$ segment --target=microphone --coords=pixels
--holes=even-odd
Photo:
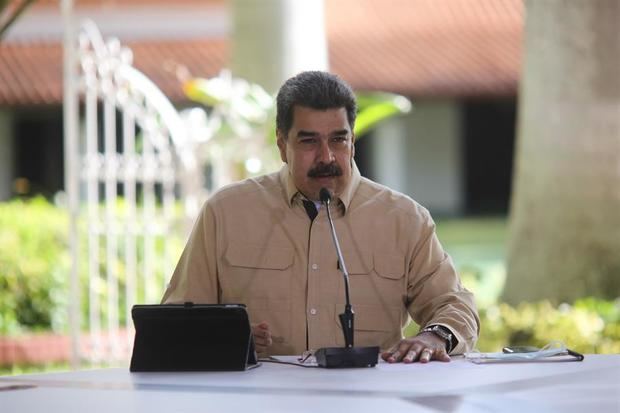
[[[320,200],[326,207],[327,215],[332,237],[338,258],[339,266],[344,278],[345,292],[345,306],[344,313],[339,315],[345,343],[345,348],[334,347],[318,349],[315,353],[315,357],[319,366],[329,368],[366,367],[371,367],[375,366],[378,360],[379,346],[365,347],[354,347],[354,313],[350,304],[349,287],[349,275],[342,254],[329,208],[331,201],[331,194],[327,188],[321,188],[319,194]]]

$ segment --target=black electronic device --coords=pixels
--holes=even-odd
[[[220,371],[243,370],[257,365],[251,329],[247,312],[244,304],[186,304],[136,305],[131,309],[136,332],[130,367],[131,372],[194,371]]]
[[[345,312],[339,315],[345,343],[345,348],[338,347],[320,348],[314,353],[317,363],[320,367],[333,368],[366,367],[372,367],[376,365],[378,361],[379,351],[379,346],[361,347],[354,347],[354,313],[350,304],[349,291],[349,275],[342,254],[329,208],[331,200],[331,193],[325,188],[321,188],[319,195],[321,202],[325,205],[326,209],[332,237],[337,254],[339,263],[339,267],[344,277],[345,293]]]

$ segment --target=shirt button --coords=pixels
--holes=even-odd
[[[310,310],[310,314],[315,315],[317,314],[317,310],[314,308],[313,308]]]
[[[317,270],[319,268],[317,264],[315,263],[316,264],[312,264],[311,268],[314,270]]]

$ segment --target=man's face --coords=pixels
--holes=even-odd
[[[277,142],[282,160],[288,164],[296,188],[308,198],[314,200],[320,200],[319,193],[320,189],[324,187],[330,190],[332,194],[339,196],[350,181],[352,172],[352,160],[355,152],[354,143],[354,137],[348,122],[345,108],[317,110],[301,106],[295,106],[293,112],[293,123],[287,137],[282,130],[277,132]]]

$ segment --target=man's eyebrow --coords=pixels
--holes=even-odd
[[[307,137],[315,137],[319,135],[319,133],[305,130],[300,130],[299,132],[298,130],[297,136],[298,138]]]
[[[345,129],[340,129],[342,130],[338,130],[331,132],[332,137],[333,136],[346,135],[349,133],[349,130]]]
[[[312,137],[316,137],[321,136],[319,132],[304,130],[299,130],[297,133],[297,138]],[[339,129],[341,130],[337,130],[330,132],[330,136],[337,136],[346,135],[350,132],[349,131],[348,129]]]

